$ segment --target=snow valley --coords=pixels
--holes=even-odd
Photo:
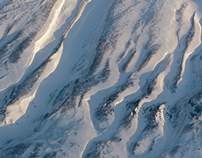
[[[202,154],[202,48],[201,40],[202,8],[202,0],[56,0],[0,0],[0,157],[4,158],[102,158],[127,158],[153,158],[157,157],[164,158],[182,157],[189,158],[199,158]]]

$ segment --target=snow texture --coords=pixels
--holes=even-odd
[[[202,0],[0,0],[0,158],[93,158],[174,158],[202,158],[202,46],[201,42]]]

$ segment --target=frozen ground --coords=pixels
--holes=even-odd
[[[202,0],[0,0],[0,158],[67,158],[97,158],[101,157],[108,158],[174,158],[201,158],[202,154],[202,48],[201,40],[202,8]]]

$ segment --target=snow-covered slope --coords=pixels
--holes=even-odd
[[[126,158],[158,157],[165,158],[173,157],[200,158],[202,154],[202,48],[201,40],[202,6],[202,0],[0,0],[0,158],[34,158],[38,157],[47,158],[76,158],[80,157],[85,158],[113,157]]]

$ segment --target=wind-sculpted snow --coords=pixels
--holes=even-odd
[[[1,0],[0,5],[0,148],[0,157],[12,158],[21,157],[35,158],[40,157],[44,158],[81,157],[86,158],[113,157],[126,158],[159,157],[163,158],[172,157],[202,157],[202,61],[201,28],[202,2],[198,0],[69,0]]]

